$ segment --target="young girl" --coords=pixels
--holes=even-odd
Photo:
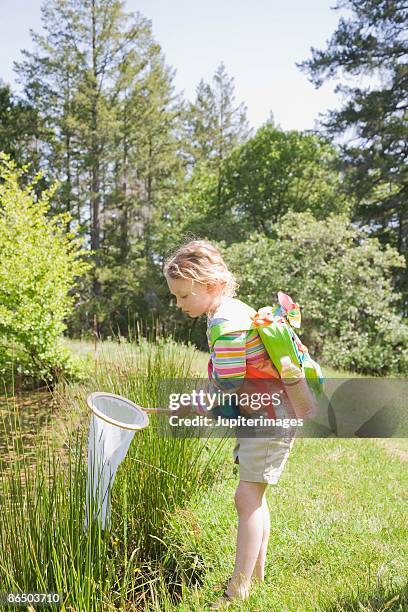
[[[227,604],[234,599],[245,600],[249,594],[251,579],[263,581],[266,555],[270,529],[270,518],[265,493],[268,484],[277,484],[295,439],[291,437],[271,438],[238,438],[233,453],[234,462],[239,464],[239,482],[235,495],[235,504],[238,515],[238,529],[235,567],[226,591],[213,608]],[[239,324],[255,314],[255,310],[234,297],[237,284],[217,248],[207,241],[196,240],[181,247],[165,262],[164,272],[170,291],[177,298],[177,305],[184,313],[193,318],[207,314],[207,336],[212,326],[225,321],[231,322],[231,327],[240,330]],[[235,331],[222,336],[213,344],[209,366],[210,387],[214,390],[231,393],[238,390],[248,378],[260,373],[268,377],[279,378],[279,374],[272,364],[256,329],[248,331]],[[205,413],[203,408],[198,412]]]

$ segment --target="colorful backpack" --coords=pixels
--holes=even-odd
[[[304,370],[305,376],[310,388],[316,396],[320,395],[323,390],[323,376],[319,364],[310,357],[307,347],[303,345],[293,328],[300,328],[301,322],[301,315],[299,305],[283,292],[278,292],[279,306],[274,308],[270,306],[259,309],[251,318],[251,322],[238,329],[235,324],[230,321],[221,322],[211,327],[209,333],[210,342],[212,347],[217,339],[223,335],[235,331],[244,331],[256,328],[268,354],[273,364],[281,375],[281,360],[282,356],[289,356],[292,362]]]

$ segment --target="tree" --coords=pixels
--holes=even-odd
[[[156,296],[156,263],[161,250],[162,235],[167,223],[167,211],[171,200],[182,187],[185,171],[179,154],[180,100],[174,93],[173,81],[174,73],[165,63],[159,45],[141,45],[140,55],[130,62],[128,57],[120,68],[122,74],[118,80],[118,100],[116,106],[115,146],[112,151],[113,188],[105,200],[104,213],[105,220],[101,252],[100,277],[102,288],[99,304],[100,319],[104,319],[100,329],[110,334],[114,328],[124,334],[128,333],[129,317],[147,317],[158,303]]]
[[[187,129],[189,136],[190,147],[189,148],[190,158],[193,165],[203,163],[213,170],[218,171],[220,164],[236,146],[246,141],[251,132],[246,115],[246,106],[242,103],[236,106],[234,79],[228,76],[224,64],[220,63],[212,79],[212,85],[205,83],[202,78],[197,87],[195,102],[190,104],[187,115]]]
[[[316,220],[310,212],[297,213],[290,211],[281,219],[275,240],[256,234],[247,241],[231,245],[224,254],[232,270],[236,270],[240,284],[239,297],[257,308],[276,303],[278,290],[286,292],[301,306],[302,316],[301,338],[313,356],[320,358],[329,366],[369,374],[406,374],[408,370],[408,327],[402,320],[397,310],[399,295],[392,290],[392,271],[394,267],[404,267],[404,259],[389,245],[382,247],[377,238],[368,235],[367,231],[351,227],[345,215],[332,215],[323,220]]]
[[[65,326],[64,320],[71,311],[74,301],[72,290],[78,278],[89,269],[80,252],[80,244],[65,232],[67,219],[65,214],[49,218],[50,199],[55,191],[55,186],[49,191],[44,191],[39,199],[34,192],[34,185],[39,176],[25,187],[21,187],[26,169],[18,170],[9,157],[1,153],[0,161],[0,372],[4,380],[10,378],[12,368],[24,378],[47,381],[53,381],[59,372],[69,372],[72,368],[69,352],[63,348],[60,342]]]
[[[93,311],[108,316],[112,285],[103,286],[103,279],[113,279],[113,269],[123,271],[123,266],[132,265],[132,259],[140,257],[141,237],[146,251],[151,252],[149,239],[152,233],[149,226],[169,192],[175,191],[184,174],[178,154],[179,140],[177,133],[179,102],[173,94],[173,73],[165,64],[161,48],[153,39],[150,21],[139,14],[125,13],[123,0],[51,0],[42,7],[44,35],[33,34],[35,47],[17,67],[27,100],[35,106],[46,128],[41,146],[48,176],[59,181],[60,188],[53,202],[53,213],[68,211],[74,231],[85,235],[96,264],[93,271]],[[130,272],[122,277],[134,278]]]
[[[73,1],[65,2],[55,0],[41,6],[44,35],[31,31],[34,47],[32,53],[22,49],[24,60],[15,64],[19,82],[23,85],[24,98],[36,111],[43,127],[37,146],[42,159],[42,169],[50,183],[57,180],[61,186],[52,201],[53,213],[68,212],[71,220],[81,229],[85,231],[80,193],[83,181],[80,163],[81,145],[76,137],[77,120],[74,107],[74,98],[85,69],[86,59],[80,48],[79,19],[81,14]]]
[[[334,8],[346,8],[352,11],[350,18],[341,18],[337,28],[324,51],[312,48],[312,58],[301,63],[300,67],[309,74],[311,81],[318,87],[327,79],[342,76],[363,78],[370,77],[370,81],[353,87],[343,84],[337,85],[336,91],[342,94],[347,102],[338,110],[330,111],[321,124],[332,135],[342,134],[343,140],[342,149],[346,166],[350,172],[349,186],[358,197],[359,206],[356,212],[356,219],[369,224],[381,241],[390,243],[408,258],[407,240],[408,236],[407,201],[408,187],[406,167],[408,126],[407,117],[408,79],[406,23],[408,16],[408,6],[404,0],[342,0]],[[400,269],[396,275],[398,287],[408,296],[407,269],[402,274]]]
[[[12,92],[10,86],[0,83],[0,150],[9,155],[18,164],[30,163],[34,166],[32,172],[35,173],[39,168],[39,158],[36,146],[40,131],[38,115],[35,109],[25,101],[19,99]]]
[[[348,209],[348,204],[342,190],[341,175],[336,168],[337,156],[335,149],[326,140],[315,135],[293,131],[285,132],[268,123],[259,129],[253,138],[234,150],[221,166],[220,182],[201,171],[194,172],[190,197],[201,214],[190,220],[189,229],[204,232],[211,238],[222,239],[229,243],[245,240],[248,233],[256,231],[268,236],[273,236],[281,218],[288,210],[300,212],[309,209],[316,218],[322,218],[332,212],[341,212]]]

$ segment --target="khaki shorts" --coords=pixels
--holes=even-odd
[[[271,484],[277,484],[294,443],[295,437],[258,438],[237,438],[233,453],[234,463],[239,463],[239,476],[240,480],[252,482],[259,482]]]

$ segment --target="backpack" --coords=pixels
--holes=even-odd
[[[252,329],[256,329],[273,364],[280,375],[282,368],[280,359],[284,356],[289,356],[292,362],[304,371],[305,377],[312,392],[317,396],[323,392],[323,375],[319,364],[311,358],[307,348],[301,341],[293,328],[299,328],[301,324],[301,315],[299,305],[293,302],[289,296],[282,292],[278,292],[278,298],[279,306],[274,308],[270,306],[263,307],[250,317],[251,321],[240,326],[230,321],[221,322],[211,327],[209,331],[210,343],[212,347],[218,338],[225,334],[237,331],[248,331]]]

